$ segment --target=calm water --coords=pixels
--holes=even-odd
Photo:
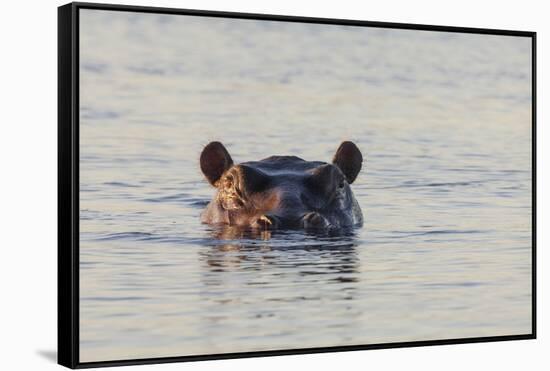
[[[530,40],[526,38],[235,20],[83,10],[81,16],[80,341],[80,361],[204,354],[530,333],[531,324],[531,129]],[[366,158],[363,170],[352,187],[365,215],[365,226],[348,235],[331,237],[284,231],[249,239],[201,224],[198,215],[215,192],[203,178],[198,165],[200,151],[211,139],[224,142],[236,162],[259,159],[276,154],[294,154],[310,160],[330,160],[341,140],[355,140]]]

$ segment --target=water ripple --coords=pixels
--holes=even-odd
[[[488,231],[480,230],[433,230],[431,231],[408,232],[404,231],[393,231],[392,234],[398,234],[398,236],[393,236],[390,238],[403,238],[419,236],[442,235],[468,234],[478,234],[485,233]]]

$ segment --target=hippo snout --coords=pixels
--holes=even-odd
[[[251,226],[254,228],[265,230],[273,230],[278,229],[284,226],[289,227],[308,229],[322,229],[330,226],[330,222],[322,215],[316,212],[308,212],[297,220],[286,219],[270,214],[261,215]]]

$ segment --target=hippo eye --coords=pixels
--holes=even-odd
[[[244,206],[244,201],[241,192],[237,188],[235,183],[235,179],[232,175],[228,175],[222,179],[222,186],[219,191],[218,195],[218,199],[223,209],[228,210],[236,210]]]
[[[343,179],[339,182],[338,187],[339,189],[343,189],[345,186],[345,182]]]
[[[233,185],[233,178],[234,177],[230,176],[225,177],[225,178],[223,182],[223,186],[227,188],[231,188]]]

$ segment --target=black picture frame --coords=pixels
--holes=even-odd
[[[396,23],[260,14],[150,7],[76,2],[58,7],[58,363],[69,368],[84,368],[208,360],[332,352],[469,343],[536,339],[536,158],[536,32]],[[79,13],[80,9],[92,9],[116,11],[215,17],[355,26],[481,34],[518,36],[530,38],[532,42],[532,225],[532,328],[529,334],[402,342],[392,343],[264,351],[139,359],[127,359],[92,362],[80,362],[79,357],[79,52]]]

